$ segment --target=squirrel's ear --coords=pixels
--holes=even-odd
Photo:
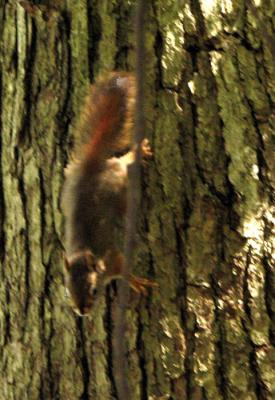
[[[92,271],[94,268],[95,259],[91,251],[90,250],[86,250],[85,253],[85,258],[89,269]]]

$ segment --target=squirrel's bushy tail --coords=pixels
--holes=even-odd
[[[131,133],[132,131],[136,84],[134,75],[123,72],[124,73],[115,72],[102,79],[94,85],[92,85],[88,95],[78,129],[79,134],[87,138],[87,143],[84,148],[84,165],[88,166],[90,165],[95,166],[100,164],[113,155],[128,148],[131,141]]]

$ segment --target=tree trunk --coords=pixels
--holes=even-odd
[[[131,400],[249,400],[275,399],[275,334],[274,271],[272,267],[272,192],[274,185],[272,150],[272,131],[274,127],[274,25],[271,2],[263,0],[217,1],[196,0],[176,1],[161,0],[148,3],[146,29],[146,136],[151,139],[154,155],[144,175],[144,192],[141,217],[142,231],[137,260],[133,268],[138,275],[154,279],[160,286],[143,299],[132,293],[127,315],[128,381],[131,391]],[[63,217],[59,206],[65,167],[74,141],[74,127],[88,84],[104,71],[133,70],[135,54],[133,25],[134,1],[121,0],[21,1],[1,1],[0,16],[1,56],[0,232],[1,292],[0,328],[0,400],[62,399],[105,400],[117,398],[113,364],[113,312],[117,300],[116,285],[112,284],[90,317],[82,319],[74,315],[65,296],[63,272]]]

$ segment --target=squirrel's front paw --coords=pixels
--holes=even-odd
[[[152,158],[153,156],[153,152],[152,152],[149,140],[146,138],[144,138],[141,143],[141,151],[142,157],[147,158]]]

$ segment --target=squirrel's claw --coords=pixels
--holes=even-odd
[[[129,280],[129,284],[132,289],[138,293],[139,293],[145,296],[147,295],[147,288],[150,287],[158,287],[158,284],[154,282],[147,279],[138,277],[134,275],[130,275]]]

